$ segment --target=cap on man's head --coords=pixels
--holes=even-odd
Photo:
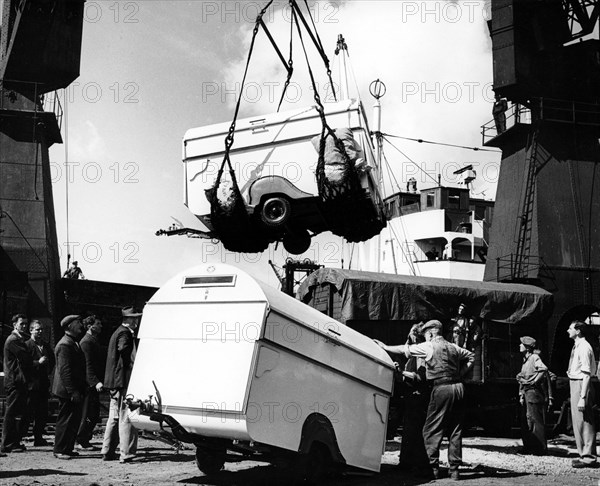
[[[80,320],[80,316],[78,315],[68,315],[62,319],[60,324],[62,329],[66,327],[72,322],[76,320]]]
[[[421,326],[421,332],[425,332],[426,330],[434,328],[440,330],[442,329],[442,323],[438,320],[430,320],[426,322]]]
[[[520,337],[520,341],[523,345],[528,347],[535,348],[537,343],[535,339],[529,336],[522,336],[524,337]]]
[[[73,265],[77,265],[78,263],[78,261],[73,261],[72,263]]]
[[[136,313],[133,306],[122,307],[122,317],[141,317],[143,313]]]

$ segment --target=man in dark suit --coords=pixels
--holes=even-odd
[[[2,431],[1,453],[26,451],[26,447],[20,442],[25,431],[24,427],[29,389],[32,379],[32,373],[33,365],[31,356],[25,344],[27,334],[28,320],[24,314],[17,314],[12,318],[13,330],[5,341],[3,362],[4,376],[4,384],[6,399],[5,412]]]
[[[142,314],[134,311],[133,307],[124,307],[122,311],[122,324],[115,330],[110,339],[107,356],[104,387],[109,389],[111,398],[109,411],[102,448],[103,461],[116,460],[116,447],[118,442],[120,447],[120,462],[125,463],[129,462],[134,458],[137,451],[137,442],[138,436],[137,431],[129,421],[127,406],[124,401],[135,357],[135,334]]]
[[[44,328],[41,322],[37,320],[33,320],[30,325],[31,339],[25,342],[33,361],[33,378],[29,393],[28,408],[28,414],[24,432],[26,432],[33,419],[33,424],[34,446],[44,446],[51,445],[43,437],[47,420],[48,412],[48,403],[50,388],[50,380],[49,376],[54,366],[55,361],[53,351],[49,345],[44,339]]]
[[[95,426],[100,420],[100,405],[99,392],[103,390],[104,362],[104,354],[98,339],[102,329],[102,323],[96,316],[92,315],[84,318],[83,323],[87,331],[80,343],[80,345],[85,357],[87,386],[83,404],[83,410],[81,423],[77,435],[77,442],[82,450],[92,451],[99,450],[96,446],[90,444]]]
[[[77,432],[81,419],[83,399],[86,387],[85,366],[85,358],[78,341],[85,332],[79,315],[70,315],[61,320],[61,326],[66,333],[55,347],[56,369],[52,391],[59,399],[59,409],[56,423],[54,451],[54,456],[60,459],[69,459],[79,454],[73,451]]]

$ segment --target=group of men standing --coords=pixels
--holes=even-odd
[[[43,437],[47,419],[50,391],[58,400],[58,410],[55,430],[54,455],[57,459],[68,460],[79,455],[75,450],[76,442],[79,449],[86,451],[99,450],[91,442],[94,428],[100,421],[100,392],[106,389],[110,394],[109,413],[101,451],[104,461],[120,459],[123,463],[131,462],[137,451],[137,432],[129,420],[124,395],[129,382],[135,356],[135,334],[142,314],[134,311],[133,307],[124,307],[122,311],[122,323],[111,336],[106,357],[99,341],[102,325],[101,321],[94,315],[83,318],[78,315],[68,315],[60,322],[64,334],[53,351],[43,340],[43,326],[37,319],[31,322],[28,336],[28,319],[24,314],[18,314],[13,317],[13,330],[4,345],[4,382],[6,398],[6,406],[2,433],[1,454],[26,451],[22,439],[33,419],[34,447],[51,445]],[[115,453],[120,445],[120,457]],[[49,379],[54,368],[52,384]]]
[[[478,347],[481,336],[481,327],[465,326],[465,344],[468,340],[469,330],[474,331],[476,345],[466,346],[457,340],[457,321],[453,319],[453,342],[446,341],[442,335],[442,323],[436,319],[412,326],[406,345],[390,346],[376,340],[379,345],[393,357],[404,355],[408,359],[401,373],[406,386],[406,402],[399,467],[414,469],[419,475],[437,479],[441,476],[439,465],[439,451],[444,432],[448,437],[448,459],[451,479],[460,480],[459,467],[462,462],[462,423],[465,412],[463,379],[468,376],[475,360],[474,350]],[[585,338],[587,325],[580,321],[573,321],[566,332],[574,342],[567,373],[570,385],[570,403],[572,424],[579,457],[572,461],[573,468],[598,467],[596,455],[596,435],[594,411],[595,397],[591,379],[598,373],[592,347]],[[522,369],[516,377],[519,384],[519,397],[523,415],[522,425],[523,453],[542,455],[548,452],[545,430],[545,408],[552,404],[552,384],[549,370],[540,358],[536,340],[529,336],[521,336],[519,349],[523,357]]]
[[[595,468],[599,466],[596,455],[596,430],[594,408],[596,404],[595,392],[592,381],[599,375],[593,349],[585,337],[589,326],[580,320],[571,321],[567,334],[574,342],[569,361],[567,372],[569,382],[571,419],[578,455],[572,462],[573,468]],[[528,335],[520,338],[520,350],[523,355],[523,363],[521,371],[518,375],[520,402],[524,410],[523,431],[523,452],[542,456],[547,453],[547,444],[545,432],[545,407],[552,404],[552,388],[549,378],[550,372],[539,356],[536,340]]]

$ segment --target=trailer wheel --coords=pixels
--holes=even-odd
[[[200,471],[207,475],[215,474],[222,470],[224,466],[226,457],[226,451],[222,449],[217,450],[198,447],[196,449],[196,464]]]
[[[322,483],[324,479],[331,471],[333,465],[330,452],[325,444],[318,442],[314,442],[311,446],[309,453],[300,454],[294,463],[293,468],[292,477],[297,482],[312,485],[317,485]]]
[[[260,210],[261,221],[267,226],[272,227],[278,227],[284,225],[289,219],[291,215],[291,202],[285,197],[278,196],[276,197],[271,197],[265,201]]]
[[[293,233],[286,233],[283,239],[283,245],[286,251],[294,255],[299,255],[307,251],[310,246],[311,242],[311,236],[307,230],[304,230]]]

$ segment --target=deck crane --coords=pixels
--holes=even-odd
[[[58,324],[57,286],[60,278],[60,270],[48,150],[53,143],[62,143],[61,131],[62,110],[58,96],[47,96],[58,89],[65,88],[79,76],[83,22],[84,0],[0,0],[0,272],[0,321],[9,322],[11,314],[24,312]]]
[[[489,23],[494,59],[494,92],[514,103],[507,113],[508,128],[500,134],[491,129],[492,123],[483,127],[485,145],[502,148],[502,159],[485,276],[486,280],[534,283],[554,292],[555,312],[548,328],[547,349],[552,350],[551,369],[566,370],[570,347],[565,330],[573,319],[584,319],[600,308],[600,254],[596,250],[600,245],[600,233],[595,229],[600,215],[600,42],[598,36],[600,1],[593,0],[492,0],[492,17]]]

